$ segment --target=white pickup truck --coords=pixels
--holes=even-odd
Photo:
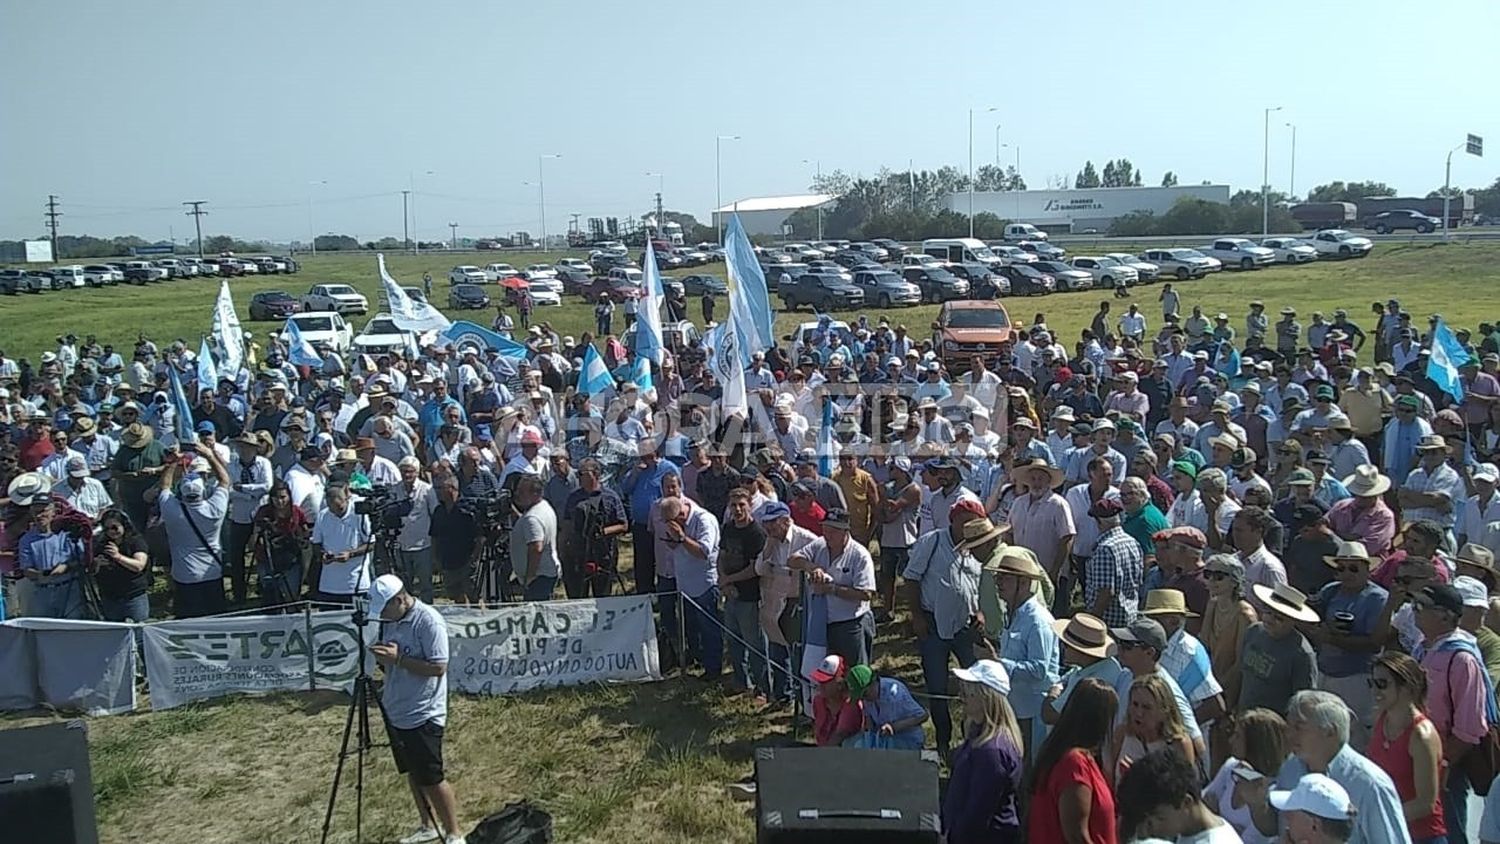
[[[1221,238],[1206,246],[1199,247],[1198,251],[1221,262],[1225,268],[1233,268],[1248,270],[1267,266],[1275,262],[1275,251],[1261,246],[1245,238]]]
[[[334,312],[340,314],[356,313],[362,315],[368,313],[368,299],[347,284],[321,284],[312,286],[307,294],[301,298],[302,309],[306,312]]]

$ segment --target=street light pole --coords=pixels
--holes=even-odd
[[[974,192],[973,135],[973,121],[975,109],[971,107],[968,111],[968,173],[969,237],[974,238]],[[995,107],[990,107],[983,110],[987,113],[995,111]]]
[[[411,190],[402,190],[403,206],[403,242],[405,249],[409,250],[411,247],[411,240],[408,225],[409,216],[408,213],[408,201]]]
[[[1020,189],[1016,184],[1012,183],[1009,188],[1014,195],[1015,210],[1013,222],[1019,222]],[[1019,178],[1021,151],[1019,144],[1013,146],[1015,154],[1015,167],[1016,178]],[[1002,146],[1011,147],[1010,143]]]
[[[1297,128],[1295,124],[1289,122],[1285,124],[1291,131],[1291,136],[1289,190],[1289,199],[1295,197],[1295,174],[1296,152],[1296,136]]]
[[[1000,151],[1003,146],[1000,141],[1000,133],[1002,128],[1002,124],[997,124],[995,127],[995,145],[996,149],[995,156],[995,165],[997,169],[1000,167]]]
[[[720,210],[723,206],[722,200],[721,177],[721,145],[723,140],[740,140],[740,135],[717,135],[716,140],[715,169],[716,197],[716,207],[714,212],[716,231],[718,243],[722,246],[724,241],[723,233],[722,214]]]
[[[662,195],[664,188],[664,174],[657,172],[645,172],[644,175],[649,178],[653,177],[658,179],[658,189],[655,196],[656,204],[656,214],[657,236],[663,238],[663,231],[662,227],[664,224],[663,216],[664,216]]]
[[[541,246],[545,252],[547,246],[544,175],[543,160],[548,159],[556,159],[561,158],[561,154],[544,154],[538,156],[538,176]]]
[[[1263,153],[1263,180],[1262,184],[1263,224],[1263,237],[1268,236],[1269,220],[1269,114],[1275,111],[1280,111],[1282,107],[1269,107],[1264,110]]]

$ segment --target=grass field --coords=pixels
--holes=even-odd
[[[1202,281],[1182,283],[1184,308],[1200,303],[1208,314],[1224,310],[1239,327],[1249,299],[1263,298],[1272,314],[1285,304],[1297,307],[1305,323],[1311,311],[1347,308],[1353,321],[1369,326],[1369,304],[1395,296],[1420,319],[1439,311],[1457,328],[1500,318],[1500,307],[1488,304],[1500,281],[1500,243],[1410,244],[1381,242],[1369,258],[1246,272],[1223,272]],[[218,280],[184,279],[138,287],[126,285],[0,298],[0,346],[9,356],[37,358],[62,333],[92,334],[127,351],[141,330],[159,343],[182,337],[195,347],[199,335],[209,329],[211,308],[219,286]],[[280,288],[298,297],[314,283],[341,282],[353,285],[376,303],[379,287],[373,253],[304,256],[299,275],[234,279],[231,284],[242,320],[248,316],[248,300],[256,291]],[[1028,322],[1040,311],[1070,345],[1108,293],[1086,292],[1004,301],[1013,318]],[[445,304],[447,271],[452,265],[500,259],[518,266],[558,257],[538,254],[445,254],[387,256],[391,272],[403,285],[419,284],[424,269],[434,276],[434,299]],[[562,334],[575,336],[593,329],[592,310],[577,297],[569,296],[562,307],[540,309],[535,319],[548,321]],[[888,315],[920,337],[936,312],[935,306],[894,310]],[[1156,301],[1159,284],[1134,289],[1148,320],[1160,316]],[[800,316],[778,313],[778,335],[811,316],[805,309]],[[468,311],[464,316],[487,324],[493,312]],[[247,324],[256,333],[277,328],[275,323]],[[723,273],[722,265],[713,265],[700,271]],[[695,303],[690,303],[690,316],[699,314]],[[354,318],[357,331],[365,318]],[[869,310],[872,321],[882,313]]]

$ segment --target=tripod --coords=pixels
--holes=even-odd
[[[327,843],[345,761],[352,755],[357,757],[355,785],[356,791],[355,844],[362,843],[363,790],[365,762],[368,751],[376,745],[372,742],[369,714],[369,703],[374,700],[384,724],[387,720],[383,704],[366,667],[367,650],[364,646],[363,630],[369,624],[363,600],[357,597],[352,619],[356,627],[359,652],[358,667],[348,707],[340,750],[324,819],[320,840],[323,844]],[[357,723],[357,731],[355,749],[350,749],[350,740]]]

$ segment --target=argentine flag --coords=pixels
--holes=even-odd
[[[310,341],[305,340],[295,319],[288,319],[285,325],[284,338],[288,346],[288,361],[294,365],[321,368],[324,362]]]
[[[774,344],[774,311],[771,306],[766,278],[737,214],[732,216],[725,233],[725,264],[730,294],[730,312],[734,315],[741,362],[747,365],[753,350],[771,348]]]
[[[179,445],[193,444],[197,441],[191,405],[188,401],[176,365],[168,365],[167,369],[169,376],[170,397],[175,413],[175,426],[174,435]]]
[[[634,360],[631,370],[631,381],[636,384],[642,393],[654,389],[650,360],[646,357],[638,355]]]
[[[1470,356],[1444,321],[1440,319],[1434,328],[1429,361],[1426,374],[1438,387],[1458,401],[1463,400],[1463,391],[1458,368],[1467,362]]]
[[[206,337],[200,339],[200,348],[198,354],[196,367],[196,376],[200,391],[206,389],[211,391],[217,388],[218,376],[210,346]]]
[[[643,261],[643,282],[636,323],[635,347],[632,351],[641,359],[648,359],[659,365],[665,358],[660,310],[662,295],[662,287],[659,270],[654,257],[654,251],[648,242]],[[649,384],[649,367],[646,376]],[[641,390],[647,389],[647,385],[642,385]]]
[[[834,402],[832,396],[824,395],[822,411],[822,424],[818,434],[817,457],[820,476],[831,477],[833,473],[834,461],[833,423],[834,416],[833,412]]]
[[[607,367],[593,344],[589,344],[584,352],[578,386],[578,391],[588,396],[591,404],[601,407],[603,397],[614,390],[614,381]]]

